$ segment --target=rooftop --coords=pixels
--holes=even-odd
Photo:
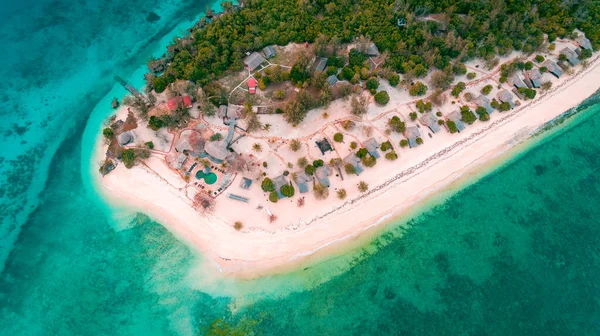
[[[273,46],[271,45],[270,45],[263,48],[263,54],[264,52],[266,59],[271,58],[275,56],[276,52]]]
[[[333,151],[333,150],[329,142],[326,138],[322,138],[324,139],[320,141],[316,141],[316,144],[320,150],[323,156],[325,153],[329,151]]]
[[[327,187],[331,186],[330,185],[329,178],[328,178],[332,173],[332,171],[329,165],[325,165],[316,168],[314,173],[316,178],[318,179],[321,184]]]
[[[373,138],[369,138],[363,142],[365,148],[366,148],[370,155],[378,159],[380,156],[378,152],[379,145],[377,141]]]
[[[327,63],[327,58],[320,57],[316,57],[314,64],[314,71],[316,72],[320,72],[324,71]]]
[[[256,52],[254,52],[245,58],[243,62],[247,68],[251,71],[255,70],[256,68],[262,64],[265,60],[263,56]]]
[[[421,121],[427,126],[428,126],[430,130],[434,133],[438,133],[441,129],[437,118],[432,112],[427,112],[429,113],[425,113],[421,118]]]

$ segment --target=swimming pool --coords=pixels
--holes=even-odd
[[[217,176],[215,173],[208,171],[208,173],[203,172],[205,171],[199,170],[196,174],[196,178],[199,180],[204,179],[205,183],[209,185],[210,185],[214,184],[217,180]]]

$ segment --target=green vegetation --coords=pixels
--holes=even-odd
[[[295,139],[293,139],[290,143],[290,149],[295,152],[297,152],[301,147],[301,142],[299,140]]]
[[[411,112],[410,114],[409,112],[409,116],[411,120],[411,121],[415,121],[416,120],[418,116],[416,112]]]
[[[154,149],[154,145],[152,141],[147,141],[149,142],[145,142],[145,145],[150,149]]]
[[[367,192],[369,187],[367,183],[363,181],[360,181],[358,185],[358,190],[362,193]]]
[[[282,186],[281,186],[280,190],[281,194],[282,194],[287,197],[291,197],[294,196],[295,192],[295,191],[294,187],[290,184],[286,184]]]
[[[368,152],[368,150],[366,148],[362,148],[358,150],[356,154],[357,157],[362,159],[363,158],[367,156]]]
[[[536,55],[535,57],[535,61],[538,63],[540,63],[544,62],[545,58],[541,55]]]
[[[261,182],[261,187],[264,192],[271,192],[275,191],[275,188],[273,183],[271,179],[267,177],[268,178],[263,179],[262,184]]]
[[[475,115],[470,109],[468,106],[462,106],[460,110],[461,116],[462,121],[470,125],[476,121],[477,119]]]
[[[379,91],[374,97],[375,102],[379,104],[380,105],[386,105],[389,101],[390,98],[388,93],[385,91]]]
[[[362,163],[367,167],[372,167],[376,165],[376,158],[369,154],[368,154],[361,158]]]
[[[353,141],[350,143],[350,148],[354,150],[355,149],[356,149],[358,145],[357,142]]]
[[[385,152],[391,149],[393,149],[393,148],[390,142],[388,141],[384,142],[383,142],[380,147],[381,151]]]
[[[454,87],[451,92],[451,93],[454,97],[458,97],[459,94],[466,88],[466,84],[463,82],[458,82]]]
[[[446,123],[447,126],[450,133],[453,134],[458,132],[458,129],[454,121],[448,120]]]
[[[155,116],[151,116],[149,119],[149,121],[148,125],[152,130],[156,131],[166,125],[162,119]]]
[[[108,138],[109,139],[113,137],[114,135],[114,133],[112,129],[107,127],[108,128],[104,128],[102,133],[104,137]]]
[[[432,103],[433,102],[426,102],[426,103],[422,100],[418,100],[416,103],[416,107],[419,111],[421,113],[427,112],[431,111],[433,106]]]
[[[418,137],[417,139],[416,137],[416,143],[419,145],[423,144],[423,142],[422,138]]]
[[[309,175],[313,175],[314,173],[315,167],[311,165],[307,165],[304,169],[305,173]]]
[[[326,199],[329,195],[329,188],[322,184],[317,182],[314,186],[313,189],[313,193],[315,197],[317,200],[321,200]]]
[[[121,159],[125,167],[129,169],[133,167],[135,163],[136,157],[134,149],[130,148],[125,150],[121,153]]]
[[[396,152],[395,151],[391,151],[385,154],[385,158],[388,160],[393,161],[399,158]]]
[[[493,89],[493,86],[488,84],[489,85],[484,86],[481,91],[484,95],[488,95]]]
[[[370,91],[375,90],[379,87],[379,82],[377,78],[373,77],[370,77],[365,83],[365,85],[366,89]]]
[[[452,66],[452,70],[455,75],[463,75],[467,73],[467,69],[465,65],[462,63],[457,63]]]
[[[270,191],[269,197],[269,201],[271,201],[273,203],[277,203],[279,199],[279,197],[277,193],[278,192],[273,191],[271,193]]]
[[[343,134],[341,133],[335,133],[333,137],[334,141],[337,142],[342,142],[344,138]]]
[[[312,165],[313,165],[314,168],[322,167],[324,165],[324,161],[320,159],[316,159],[318,160],[314,160]]]
[[[398,116],[394,116],[388,120],[388,125],[392,131],[399,133],[404,133],[405,129],[405,123],[401,121],[401,120]]]
[[[476,78],[476,73],[472,72],[469,72],[467,75],[467,79],[472,80],[475,78]]]
[[[216,133],[214,134],[209,137],[209,141],[220,141],[222,139],[222,135],[220,133]]]
[[[336,192],[337,194],[337,198],[341,200],[343,200],[347,197],[347,193],[345,189],[340,189]]]
[[[419,81],[412,85],[411,88],[409,90],[409,94],[412,96],[420,96],[425,95],[428,89],[427,85]]]
[[[356,174],[356,171],[353,165],[348,163],[344,165],[345,172],[348,174]]]
[[[518,91],[522,94],[528,99],[534,99],[536,95],[536,91],[534,89],[524,88],[519,88]]]
[[[388,81],[390,85],[390,86],[395,87],[399,84],[400,80],[400,76],[396,73],[393,73],[388,77]]]
[[[408,146],[408,144],[409,144],[407,139],[402,139],[399,143],[400,147],[404,148]]]
[[[297,164],[300,168],[304,169],[308,164],[308,159],[306,157],[302,157],[298,159]]]

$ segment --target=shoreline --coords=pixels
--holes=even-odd
[[[467,134],[447,147],[442,147],[443,143],[434,143],[438,146],[421,158],[416,158],[397,169],[394,177],[378,183],[369,192],[353,198],[334,208],[273,232],[261,230],[237,232],[217,218],[204,217],[191,208],[189,200],[179,197],[175,188],[156,188],[157,184],[148,180],[152,173],[149,168],[139,165],[128,171],[120,168],[121,179],[135,178],[142,174],[147,178],[142,190],[130,191],[119,189],[118,181],[113,181],[114,172],[103,179],[95,172],[97,188],[109,202],[118,206],[123,201],[134,209],[138,209],[157,220],[180,238],[194,246],[225,275],[244,278],[252,278],[264,275],[289,271],[331,254],[333,250],[344,250],[344,246],[373,235],[382,228],[412,212],[423,203],[441,193],[457,181],[468,175],[474,175],[521,143],[528,141],[543,127],[592,95],[600,86],[594,83],[594,76],[600,75],[597,56],[587,69],[581,69],[551,90],[509,112],[503,113],[499,119],[493,118],[489,123],[481,124],[468,128]],[[351,210],[351,206],[363,208],[370,207],[376,215],[370,216]],[[400,186],[415,187],[416,193],[402,193]],[[442,166],[458,167],[454,171],[447,173]],[[522,119],[523,127],[518,127],[513,119]],[[169,210],[159,204],[163,200],[168,204]],[[381,199],[383,193],[390,194],[385,201]],[[345,227],[346,222],[357,224]],[[394,203],[393,195],[400,199]],[[559,112],[547,112],[550,108]],[[103,147],[97,146],[96,152]],[[194,225],[197,220],[200,225]]]

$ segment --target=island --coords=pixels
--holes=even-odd
[[[248,278],[289,269],[318,256],[327,255],[372,234],[392,219],[417,213],[420,204],[443,190],[461,187],[453,182],[464,181],[497,163],[509,149],[525,141],[547,124],[600,89],[600,71],[594,49],[599,37],[595,25],[557,19],[560,15],[524,0],[522,13],[509,5],[492,10],[456,2],[456,7],[410,6],[401,2],[379,2],[281,3],[274,1],[250,1],[237,4],[223,3],[223,13],[211,13],[190,30],[190,35],[176,40],[163,58],[149,60],[144,94],[123,83],[133,94],[123,98],[117,110],[100,129],[94,164],[98,190],[115,204],[124,204],[151,216],[187,243],[199,250],[221,273]],[[552,0],[548,6],[561,6]]]

